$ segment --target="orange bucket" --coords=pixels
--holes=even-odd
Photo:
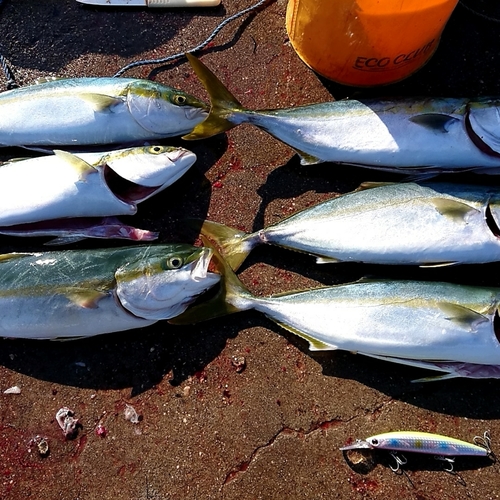
[[[437,48],[441,34],[458,0],[289,0],[286,15],[286,26],[292,46],[304,62],[318,73],[341,84],[357,86],[369,86],[387,84],[403,79],[422,67],[429,59]]]

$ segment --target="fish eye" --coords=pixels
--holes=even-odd
[[[186,96],[179,94],[177,94],[173,96],[173,102],[176,104],[181,106],[187,103],[187,99]]]
[[[182,267],[183,263],[183,262],[182,258],[178,257],[172,257],[167,260],[167,264],[169,269],[178,269]]]
[[[152,147],[151,147],[150,151],[156,153],[160,153],[162,149],[160,146],[154,146]]]

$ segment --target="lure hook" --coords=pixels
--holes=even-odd
[[[453,465],[455,461],[455,457],[438,456],[434,456],[435,459],[447,463],[448,467],[444,467],[444,471],[449,473],[453,473],[454,469]]]
[[[401,467],[407,464],[407,460],[405,456],[403,455],[399,456],[394,452],[390,452],[391,457],[395,460],[396,464],[396,466],[390,465],[389,466],[391,470],[395,473],[398,473],[399,471],[403,472],[402,471]]]
[[[490,433],[489,431],[485,431],[483,435],[484,436],[475,436],[473,440],[474,444],[484,448],[488,453],[488,455],[492,455],[491,442],[491,438]]]

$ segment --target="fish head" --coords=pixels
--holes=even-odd
[[[118,175],[125,180],[144,187],[165,188],[180,178],[196,161],[196,155],[189,150],[179,147],[153,145],[153,146],[136,147],[109,152],[102,159],[102,164],[106,164]]]
[[[184,244],[174,245],[161,245],[144,247],[144,251],[138,253],[136,259],[132,259],[115,271],[116,287],[116,295],[122,306],[137,317],[153,320],[169,319],[181,314],[202,293],[220,281],[220,275],[207,271],[212,255],[212,250],[205,247],[195,247]]]
[[[106,153],[100,160],[100,165],[104,181],[108,188],[118,199],[132,205],[140,203],[160,192],[178,180],[196,161],[196,155],[190,151],[180,147],[160,146],[146,146],[119,150]]]
[[[127,105],[130,112],[139,125],[150,132],[164,137],[181,135],[191,131],[195,126],[203,121],[208,115],[209,108],[207,104],[182,91],[145,80],[141,80],[129,86],[127,94]]]

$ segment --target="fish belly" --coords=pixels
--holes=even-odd
[[[12,100],[0,101],[0,146],[36,145],[76,145],[124,143],[136,140],[144,140],[158,138],[156,134],[147,131],[136,122],[131,115],[125,102],[122,102],[102,111],[96,111],[90,103],[76,96],[58,95],[34,97],[23,100]]]
[[[115,196],[107,186],[100,171],[92,171],[83,179],[79,179],[79,174],[57,156],[48,156],[5,164],[0,169],[0,226],[7,226],[60,218],[79,217],[89,217],[113,215],[133,215],[136,211],[136,206],[122,201]]]
[[[255,308],[297,334],[317,340],[335,348],[356,352],[401,358],[425,360],[443,360],[495,365],[500,364],[500,346],[494,332],[493,321],[490,316],[474,313],[468,307],[449,300],[450,289],[446,287],[434,291],[432,299],[427,295],[428,285],[406,284],[386,282],[373,283],[362,283],[321,289],[267,299],[258,299]],[[485,309],[491,306],[491,297],[486,292],[482,298],[482,304]]]
[[[0,297],[0,337],[40,339],[74,338],[91,336],[143,327],[155,323],[155,321],[141,319],[126,312],[116,301],[114,297],[110,295],[98,301],[97,306],[87,307],[74,303],[64,296],[56,294],[49,296],[33,297],[9,296],[4,292],[4,296]]]
[[[418,114],[392,108],[388,103],[384,106],[366,105],[359,102],[344,110],[338,108],[340,102],[293,109],[282,112],[265,113],[253,115],[247,120],[264,129],[275,137],[298,151],[324,161],[353,164],[392,169],[415,167],[432,167],[463,168],[500,166],[500,157],[486,154],[476,147],[468,135],[462,115],[450,116],[450,124],[445,128],[430,128],[410,120]]]
[[[263,231],[266,242],[335,260],[384,264],[413,264],[420,265],[446,263],[472,263],[491,262],[500,259],[500,241],[488,227],[483,210],[472,208],[462,217],[454,217],[441,213],[431,199],[416,199],[412,201],[394,199],[392,202],[346,207],[339,203],[333,203],[323,213],[305,212]]]

